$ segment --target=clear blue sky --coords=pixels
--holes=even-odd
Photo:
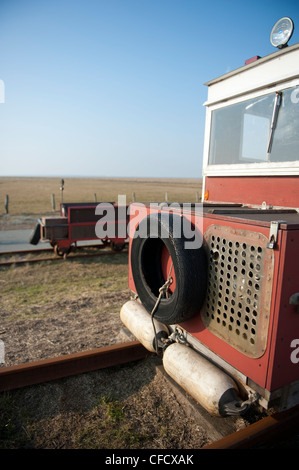
[[[280,17],[289,16],[294,20],[295,30],[290,45],[299,42],[299,0],[253,0],[247,1],[203,0],[0,0],[0,79],[5,86],[5,102],[0,104],[0,175],[84,176],[201,177],[205,110],[203,106],[207,93],[205,82],[243,65],[245,60],[255,55],[265,56],[275,51],[269,40],[271,28]]]

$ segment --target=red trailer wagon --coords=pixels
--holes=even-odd
[[[31,244],[37,244],[39,241],[44,242],[49,242],[54,249],[55,254],[65,257],[78,242],[102,241],[98,246],[105,246],[109,244],[114,251],[120,251],[124,248],[127,237],[127,225],[128,221],[127,210],[127,206],[119,206],[111,202],[103,203],[64,203],[60,204],[60,215],[42,217],[39,221],[31,239]],[[101,236],[97,236],[100,230]]]

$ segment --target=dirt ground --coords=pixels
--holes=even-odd
[[[133,363],[0,394],[0,448],[81,449],[91,448],[102,449],[198,449],[215,439],[209,425],[199,419],[199,415],[180,394],[176,393],[160,370],[161,358],[154,355],[147,359]],[[119,317],[120,306],[132,297],[127,285],[127,253],[121,253],[117,255],[75,260],[70,257],[66,260],[0,268],[1,293],[0,298],[0,338],[5,344],[5,367],[51,357],[78,352],[128,341],[134,339],[124,328]],[[258,418],[256,414],[245,417],[215,419],[212,426],[219,437],[224,426],[232,431],[243,427]]]

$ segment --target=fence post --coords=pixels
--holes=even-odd
[[[52,210],[55,211],[55,194],[51,194],[51,200],[52,206]]]
[[[133,192],[132,195],[132,201],[133,203],[136,202],[135,192]]]
[[[9,211],[9,195],[6,195],[5,198],[5,209],[7,215]]]
[[[97,195],[98,194],[94,193],[94,202],[97,203]]]
[[[60,183],[61,199],[61,203],[63,203],[63,195],[64,185],[64,181],[62,178]]]

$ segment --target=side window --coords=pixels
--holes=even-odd
[[[283,162],[299,160],[299,87],[293,87],[280,92],[281,99],[277,107],[276,93],[273,93],[214,110],[212,113],[209,154],[209,165],[236,164],[271,162]],[[267,151],[270,139],[271,144],[268,156]]]
[[[270,126],[270,122],[269,118],[251,114],[244,114],[243,125],[243,130],[242,149],[241,160],[244,160],[244,163],[259,162],[266,161],[267,157],[267,150],[269,130]]]
[[[270,161],[275,162],[280,162],[295,161],[299,160],[299,87],[295,87],[283,91],[282,102],[279,112],[276,128],[274,132],[273,143],[270,157]]]

